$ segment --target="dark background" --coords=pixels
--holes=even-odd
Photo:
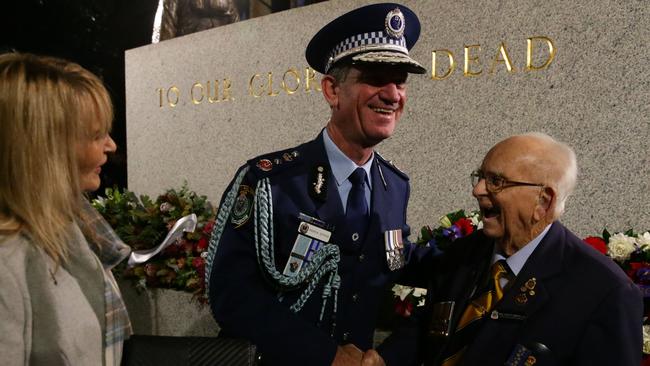
[[[1,38],[0,47],[4,52],[13,50],[60,57],[76,62],[99,76],[105,83],[111,95],[115,108],[115,118],[111,135],[117,143],[118,149],[102,170],[102,186],[117,186],[125,188],[127,180],[126,165],[126,145],[124,59],[124,50],[151,43],[154,16],[158,5],[158,0],[95,0],[91,1],[71,0],[48,1],[44,0],[15,0],[6,2],[0,16]]]
[[[111,95],[115,108],[115,118],[111,135],[119,148],[102,169],[102,186],[97,192],[101,194],[105,187],[117,186],[121,188],[127,188],[127,161],[125,108],[124,51],[151,43],[154,19],[159,0],[11,0],[4,3],[0,12],[0,52],[16,51],[61,57],[78,63],[99,76],[104,82]],[[260,0],[252,0],[274,12],[320,1]],[[235,0],[240,9],[240,19],[244,20],[249,17],[250,0]]]

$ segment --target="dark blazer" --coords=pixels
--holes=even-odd
[[[474,340],[468,347],[460,364],[465,366],[522,365],[531,355],[535,365],[598,366],[639,366],[641,357],[643,304],[640,291],[611,259],[594,250],[574,235],[559,222],[555,222],[537,248],[531,255],[512,285],[507,288],[502,299],[483,323]],[[439,365],[445,350],[455,340],[454,331],[473,291],[487,281],[487,275],[494,243],[480,232],[454,243],[431,282],[428,309],[443,301],[456,301],[448,337],[433,337],[426,331],[420,339],[420,351],[428,365]],[[432,319],[429,311],[423,324],[428,327]]]
[[[333,304],[326,305],[324,320],[319,323],[322,306],[322,287],[317,288],[299,313],[292,313],[287,305],[295,302],[299,291],[286,291],[276,288],[265,279],[266,275],[257,262],[253,236],[254,232],[252,218],[238,228],[228,219],[216,253],[209,278],[209,300],[215,318],[226,334],[248,339],[259,347],[264,364],[291,365],[329,365],[335,357],[337,344],[352,343],[363,350],[372,348],[374,331],[381,297],[387,287],[392,284],[401,270],[391,271],[387,263],[383,233],[389,230],[401,229],[405,243],[410,230],[406,223],[406,212],[409,195],[408,177],[377,154],[371,168],[372,190],[370,207],[371,217],[364,243],[354,244],[347,229],[341,201],[325,150],[321,134],[316,139],[294,148],[257,157],[248,162],[249,170],[242,184],[254,188],[260,179],[269,177],[272,193],[276,268],[282,272],[295,241],[299,224],[298,214],[303,213],[335,226],[330,242],[339,245],[341,254],[338,270],[341,279],[335,320],[332,314]],[[317,167],[325,168],[321,195],[314,192]],[[262,169],[257,164],[266,159],[273,164]]]

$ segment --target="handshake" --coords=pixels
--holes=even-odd
[[[337,352],[334,360],[331,366],[360,366],[358,365],[367,366],[386,366],[382,358],[374,349],[370,349],[364,353],[364,352],[352,344],[346,344],[337,348]]]

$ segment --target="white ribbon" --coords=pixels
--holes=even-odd
[[[128,262],[129,267],[145,262],[160,252],[180,238],[183,234],[183,232],[192,232],[195,230],[197,222],[197,216],[193,213],[183,217],[176,222],[161,244],[154,248],[147,250],[133,251],[130,256]]]

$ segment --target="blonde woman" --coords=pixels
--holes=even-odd
[[[107,154],[116,151],[115,143],[108,134],[112,123],[113,113],[109,95],[99,79],[79,65],[54,58],[15,53],[0,54],[0,354],[4,365],[120,365],[123,341],[131,332],[128,316],[110,269],[127,256],[129,251],[84,197],[84,192],[99,189],[101,166],[106,162]]]

